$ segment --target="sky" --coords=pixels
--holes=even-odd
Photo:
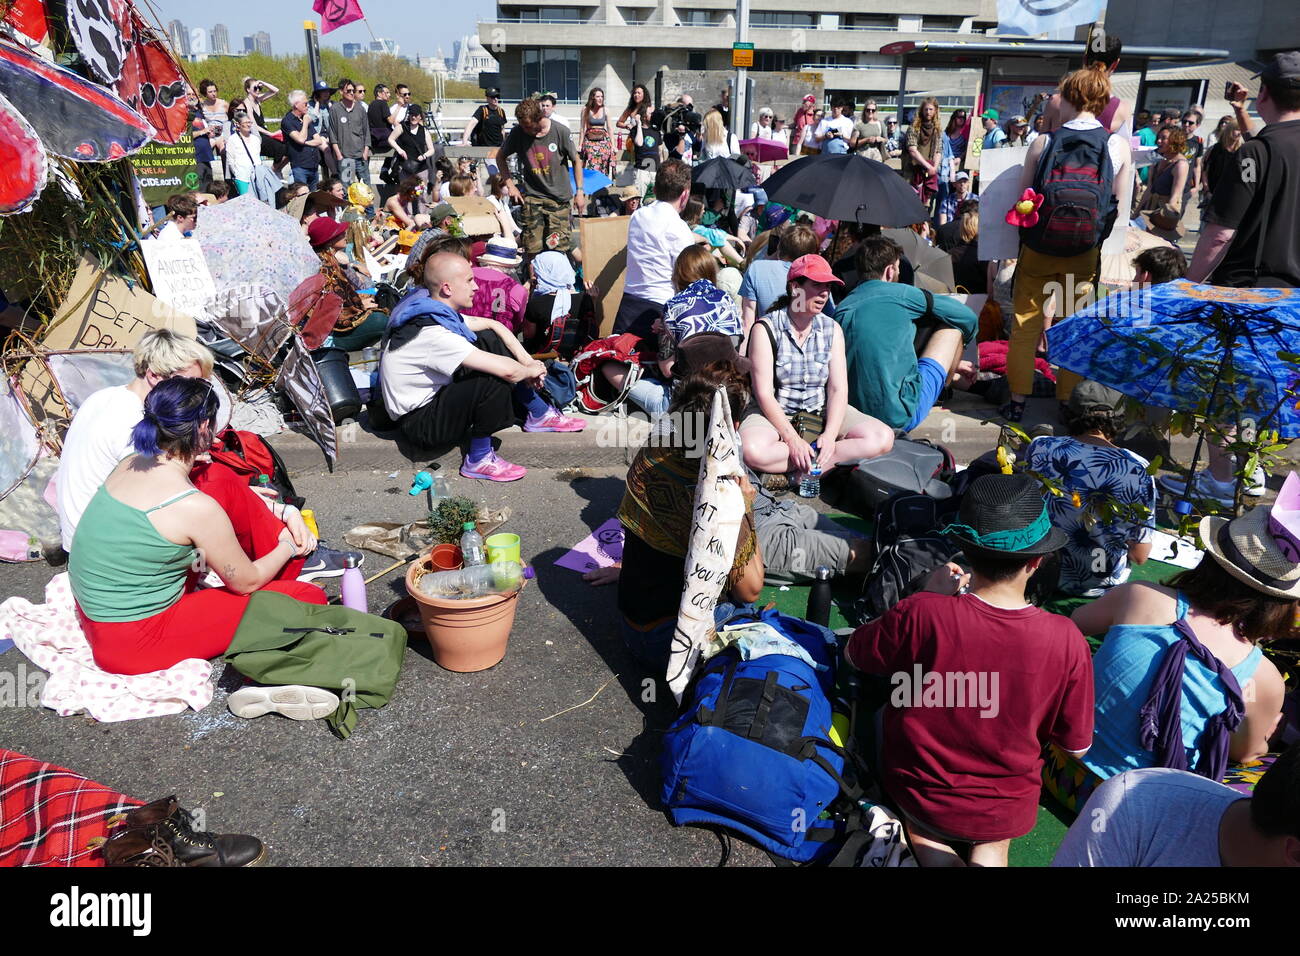
[[[493,0],[364,0],[358,1],[377,37],[397,39],[400,55],[432,55],[440,45],[447,56],[452,53],[452,43],[463,36],[476,33],[479,20],[494,20],[496,7]],[[228,27],[232,50],[242,50],[242,38],[263,29],[270,34],[273,54],[300,53],[304,50],[303,20],[320,18],[312,9],[312,0],[201,0],[150,0],[164,28],[171,19],[179,19],[189,28],[201,26],[210,31],[215,22],[224,23]],[[368,42],[372,37],[364,22],[356,21],[321,37],[322,46],[340,47],[345,42]]]

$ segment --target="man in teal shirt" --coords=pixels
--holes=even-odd
[[[899,265],[903,252],[899,244],[881,235],[865,239],[858,254],[857,265],[863,280],[838,308],[835,317],[844,333],[851,406],[906,433],[925,420],[945,386],[958,374],[964,347],[976,334],[979,319],[973,311],[943,296],[933,296],[933,316],[923,323],[932,329],[919,357],[914,349],[919,323],[927,314],[927,296],[921,289],[898,283]]]

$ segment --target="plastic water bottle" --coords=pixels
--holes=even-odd
[[[486,565],[486,555],[484,543],[473,522],[464,522],[463,527],[464,531],[460,543],[465,568]]]
[[[341,581],[341,596],[343,605],[357,611],[368,612],[368,607],[365,583],[359,567],[359,559],[353,555],[347,555],[344,559],[345,568]]]
[[[820,496],[820,479],[822,472],[819,462],[814,460],[810,472],[802,478],[798,491],[800,497],[807,498],[816,498]],[[811,447],[816,453],[816,444]]]
[[[431,573],[421,576],[418,586],[422,594],[431,597],[458,599],[469,599],[494,594],[511,594],[520,589],[526,579],[534,578],[534,568],[521,566],[518,562],[499,562],[489,565],[467,566],[459,570]]]

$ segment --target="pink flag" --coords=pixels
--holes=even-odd
[[[322,34],[326,34],[339,27],[363,18],[364,16],[357,0],[314,0],[313,10],[321,16],[322,22]]]

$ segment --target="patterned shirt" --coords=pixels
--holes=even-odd
[[[761,320],[773,333],[776,344],[775,397],[787,416],[800,411],[816,411],[824,408],[826,401],[826,387],[829,376],[829,366],[834,338],[834,319],[824,314],[818,314],[813,320],[811,331],[801,347],[795,340],[788,312],[784,309],[767,314]]]
[[[1125,582],[1129,578],[1128,544],[1149,541],[1153,536],[1156,493],[1154,480],[1147,472],[1148,462],[1130,450],[1089,444],[1072,437],[1039,437],[1028,446],[1028,468],[1060,485],[1063,495],[1048,495],[1047,505],[1052,524],[1066,533],[1068,540],[1061,552],[1060,590],[1074,595],[1097,589],[1106,589]]]

